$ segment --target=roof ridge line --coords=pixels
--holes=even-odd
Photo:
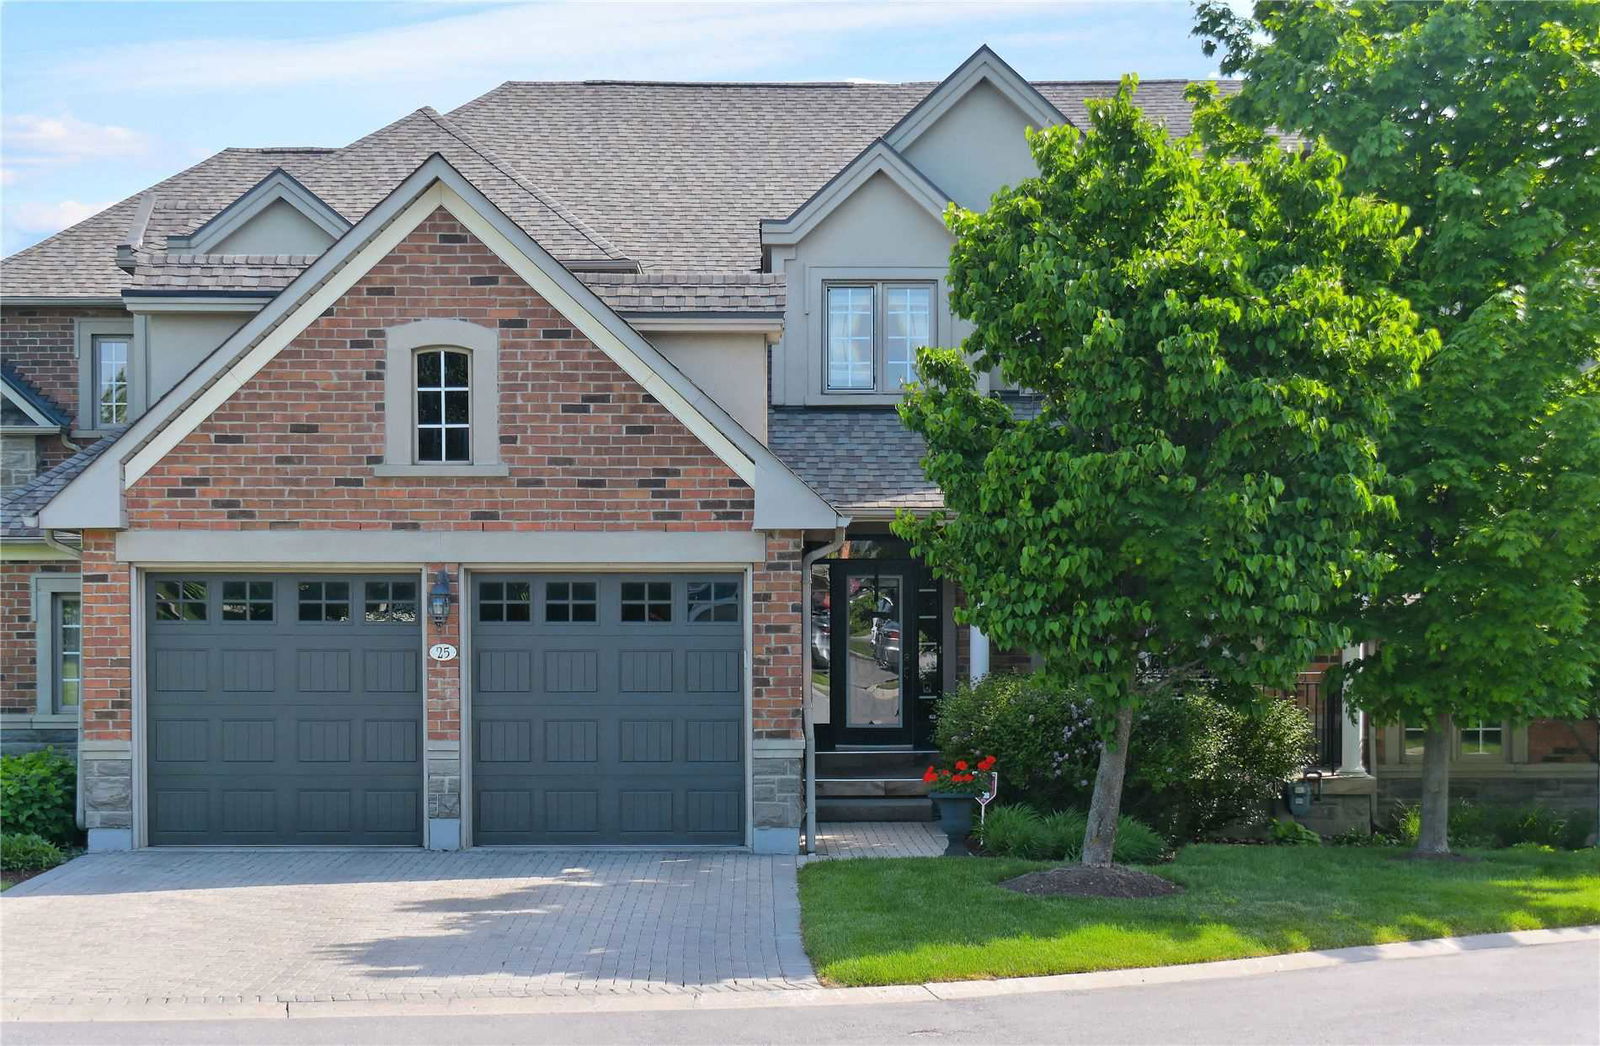
[[[613,260],[634,261],[604,235],[590,227],[568,209],[524,176],[464,128],[428,105],[420,110],[448,133],[476,152],[499,171],[557,215],[571,227],[600,248]]]

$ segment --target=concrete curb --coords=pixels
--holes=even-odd
[[[1600,941],[1600,925],[1444,938],[1184,965],[983,981],[946,982],[865,988],[806,988],[736,992],[685,992],[670,994],[549,995],[429,1000],[223,1003],[167,1002],[111,1002],[80,1004],[6,1003],[0,1022],[149,1021],[495,1015],[690,1011],[948,1001],[1048,992],[1089,991],[1110,988],[1213,980],[1370,962],[1436,957],[1485,950]]]

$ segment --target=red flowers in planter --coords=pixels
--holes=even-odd
[[[989,783],[988,773],[996,764],[995,756],[990,755],[976,761],[976,772],[970,759],[959,759],[953,762],[953,769],[929,765],[921,778],[924,782],[933,786],[932,792],[976,797],[988,791]]]

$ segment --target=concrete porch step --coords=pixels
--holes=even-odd
[[[932,821],[934,816],[932,801],[924,797],[885,796],[881,797],[832,797],[824,799],[819,796],[817,807],[817,820],[828,822],[851,822]]]
[[[819,798],[850,797],[920,797],[928,794],[931,787],[918,776],[882,776],[861,774],[836,777],[817,777],[816,791]]]
[[[818,779],[858,776],[905,777],[918,776],[939,757],[937,751],[903,748],[885,749],[846,748],[816,752],[816,770]]]

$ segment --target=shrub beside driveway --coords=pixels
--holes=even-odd
[[[998,882],[1050,864],[1002,859],[914,859],[814,862],[800,870],[804,942],[819,975],[829,984],[868,985],[1052,974],[1197,962],[1477,933],[1600,923],[1600,853],[1593,849],[1571,853],[1508,850],[1479,853],[1473,862],[1406,861],[1396,849],[1326,847],[1321,849],[1201,845],[1185,848],[1173,863],[1149,869],[1185,887],[1181,895],[1139,900],[1029,897],[999,888]]]

